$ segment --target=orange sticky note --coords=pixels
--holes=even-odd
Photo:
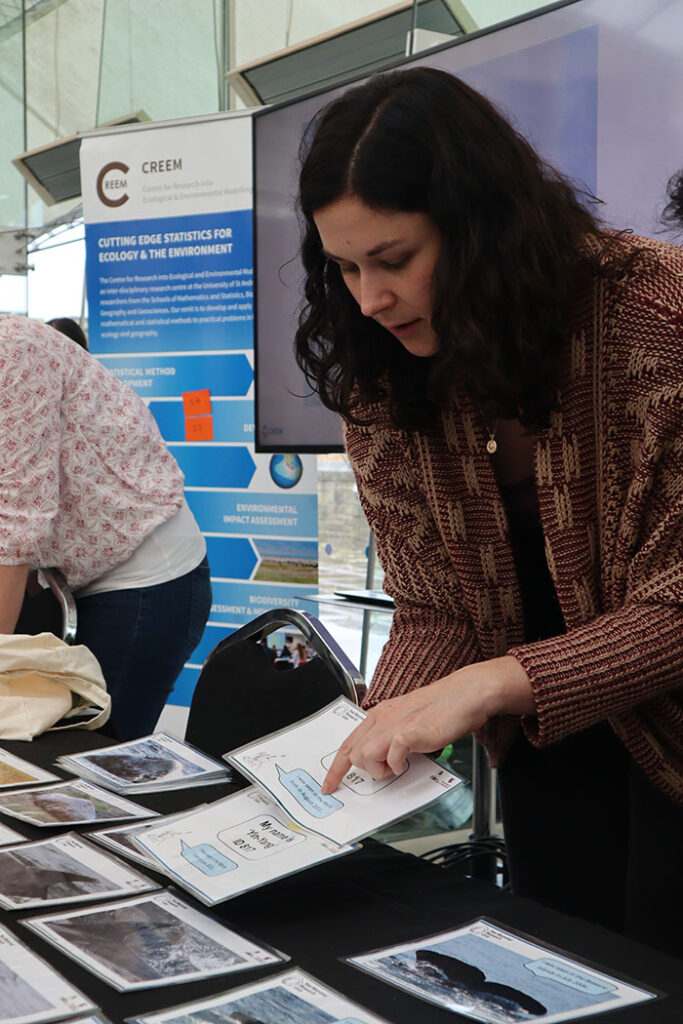
[[[188,441],[208,441],[213,440],[213,423],[212,416],[185,416],[185,439]]]
[[[184,412],[185,416],[211,415],[212,410],[211,408],[210,389],[203,389],[201,390],[183,392],[182,396]]]

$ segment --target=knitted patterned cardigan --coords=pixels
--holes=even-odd
[[[347,450],[385,573],[385,588],[397,604],[391,631],[374,676],[366,705],[429,683],[466,664],[511,653],[527,671],[535,694],[536,714],[521,719],[530,742],[541,747],[605,719],[654,782],[672,799],[683,804],[683,250],[663,243],[634,238],[622,243],[643,249],[619,280],[589,279],[577,292],[574,323],[560,370],[560,410],[535,440],[535,476],[547,557],[567,629],[566,635],[524,644],[522,608],[504,510],[485,445],[487,439],[475,406],[466,395],[459,395],[429,434],[399,430],[391,424],[386,401],[375,402],[361,411],[372,425],[345,424]],[[493,764],[499,764],[519,724],[515,719],[493,719],[480,734]]]

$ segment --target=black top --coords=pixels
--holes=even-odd
[[[566,629],[553,581],[547,563],[536,488],[534,478],[530,477],[513,484],[499,484],[500,493],[507,514],[511,544],[523,605],[525,632],[525,642],[532,642],[565,633]]]

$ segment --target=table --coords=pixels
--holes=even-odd
[[[291,966],[298,966],[394,1024],[453,1024],[466,1019],[410,996],[338,960],[342,957],[445,930],[481,916],[490,917],[615,973],[667,993],[666,998],[590,1018],[621,1024],[679,1024],[683,1019],[683,974],[680,961],[597,927],[504,892],[484,881],[465,878],[369,839],[358,852],[221,904],[211,911],[221,921],[292,956]],[[0,920],[96,1003],[114,1024],[121,1024],[129,1016],[178,1005],[270,976],[283,968],[272,966],[189,984],[125,993],[116,991],[17,923],[33,912],[0,911]],[[110,741],[95,733],[70,731],[46,734],[32,743],[2,742],[3,747],[33,763],[65,775],[51,763],[57,756],[106,745]],[[234,783],[140,796],[135,801],[165,814],[223,797],[234,789]],[[9,818],[2,819],[30,839],[47,837],[59,830],[36,828]]]

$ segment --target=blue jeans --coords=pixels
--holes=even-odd
[[[112,699],[112,714],[104,732],[121,740],[135,739],[153,732],[160,714],[183,666],[201,639],[211,606],[211,589],[209,565],[206,558],[194,570],[174,580],[148,587],[99,593],[76,600],[78,617],[76,643],[86,645],[99,661]]]

